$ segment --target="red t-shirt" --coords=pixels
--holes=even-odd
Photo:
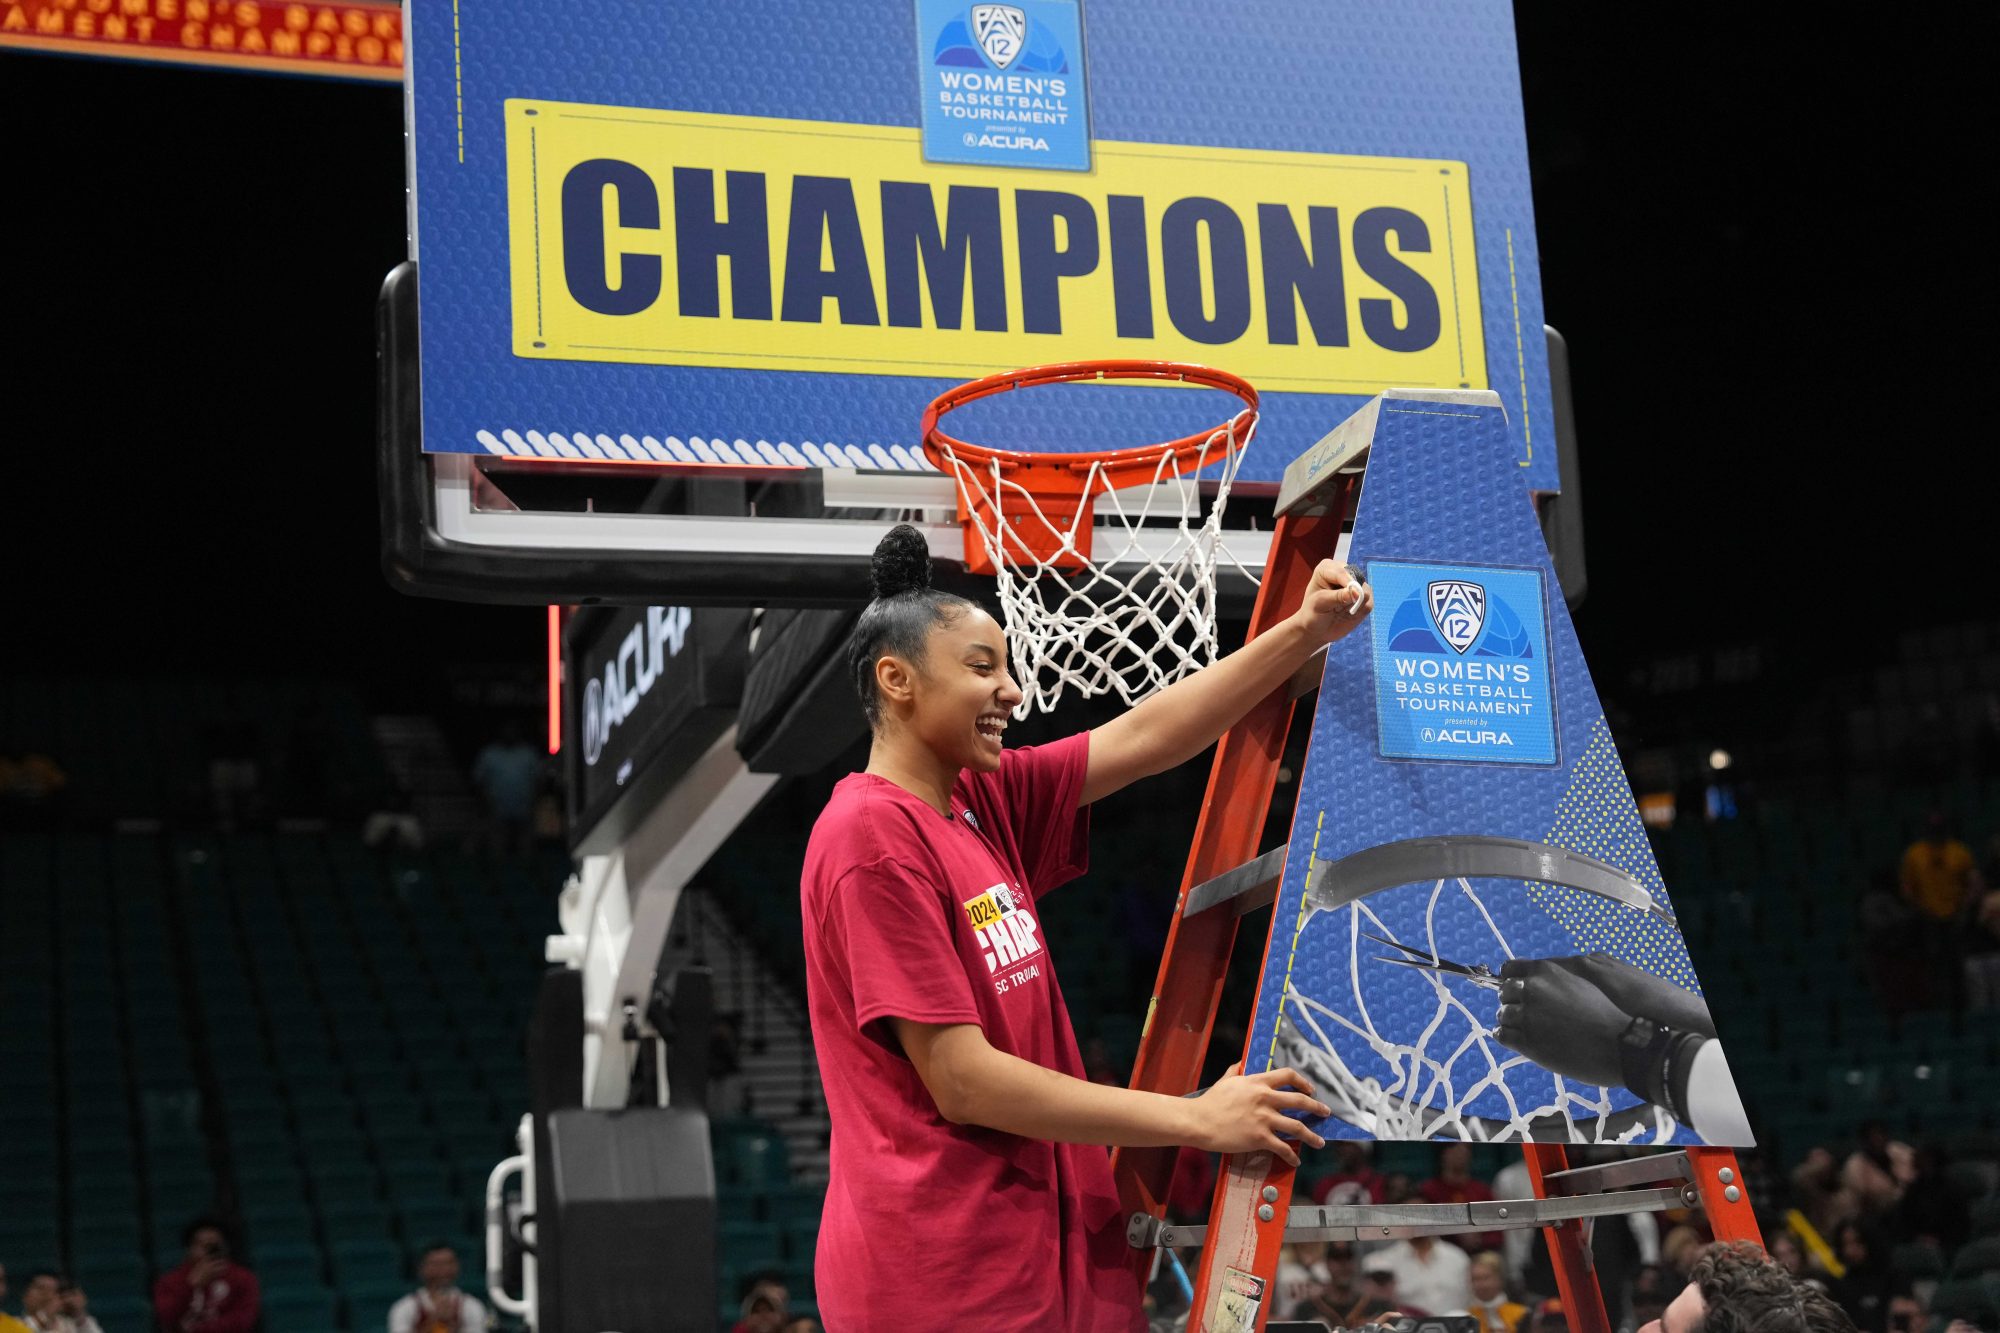
[[[996,774],[962,773],[952,792],[950,818],[885,779],[858,773],[841,780],[814,828],[804,862],[802,901],[810,1017],[831,1122],[830,1181],[816,1253],[817,1298],[829,1333],[956,1329],[1130,1333],[1145,1328],[1104,1147],[1044,1142],[945,1120],[896,1040],[891,1019],[980,1025],[993,1048],[1081,1079],[1085,1073],[1039,920],[1041,895],[1081,873],[1087,864],[1087,811],[1079,804],[1089,749],[1086,732],[1049,745],[1007,751]]]

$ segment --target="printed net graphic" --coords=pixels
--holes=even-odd
[[[1091,462],[1078,492],[1095,498],[1096,516],[1110,520],[1086,530],[1091,509],[1081,506],[1066,522],[1051,518],[1035,495],[1008,476],[997,458],[983,467],[941,450],[966,497],[986,500],[968,505],[968,521],[996,558],[996,580],[1006,630],[1024,697],[1014,716],[1053,710],[1067,689],[1086,697],[1115,692],[1128,705],[1218,659],[1216,576],[1223,519],[1232,481],[1256,427],[1256,413],[1246,409],[1184,457],[1165,449],[1148,477],[1114,476],[1099,459]],[[1003,540],[1003,523],[1055,538]],[[1203,480],[1215,487],[1204,513]],[[1054,547],[1038,556],[1027,547]],[[1213,478],[1201,475],[1212,462]],[[1080,537],[1092,546],[1086,557]]]
[[[1397,951],[1365,937],[1371,935],[1417,950],[1411,958],[1498,967],[1516,953],[1489,899],[1525,903],[1532,890],[1520,880],[1443,877],[1432,882],[1426,894],[1413,885],[1323,911],[1302,903],[1295,944],[1344,955],[1345,966],[1315,969],[1321,977],[1335,972],[1337,985],[1311,993],[1296,984],[1289,964],[1274,1036],[1273,1063],[1300,1069],[1338,1118],[1382,1140],[1559,1141],[1633,1145],[1671,1142],[1679,1123],[1671,1114],[1618,1090],[1568,1080],[1501,1046],[1494,1035],[1498,992],[1470,978],[1384,960]],[[1326,865],[1315,856],[1309,860],[1309,883]]]

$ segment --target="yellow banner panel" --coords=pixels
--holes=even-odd
[[[506,102],[513,349],[519,357],[853,374],[970,377],[1031,364],[1105,356],[1216,362],[1271,390],[1357,394],[1392,386],[1487,386],[1468,182],[1464,163],[1096,141],[1088,174],[926,163],[916,129],[513,100]]]

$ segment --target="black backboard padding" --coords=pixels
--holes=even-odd
[[[738,750],[753,771],[800,775],[820,771],[866,732],[865,720],[846,670],[846,647],[859,611],[775,608],[764,612],[744,685],[742,706],[738,719]]]

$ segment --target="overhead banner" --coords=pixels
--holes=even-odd
[[[1384,387],[1494,388],[1507,404],[1511,462],[1535,489],[1557,489],[1533,220],[1510,7],[1502,0],[1447,0],[1419,11],[1383,0],[1331,9],[1302,0],[1250,0],[1222,21],[1194,0],[863,0],[834,9],[795,0],[748,8],[719,1],[583,0],[557,8],[503,0],[471,10],[421,5],[412,11],[412,236],[419,268],[424,448],[438,452],[521,452],[512,442],[562,436],[584,457],[658,459],[624,440],[703,437],[752,442],[765,458],[800,458],[803,444],[913,446],[924,404],[962,380],[1027,365],[1101,358],[1186,359],[1241,374],[1264,392],[1261,428],[1237,476],[1248,487],[1274,486],[1290,460]],[[983,438],[1011,447],[1113,449],[1186,434],[1209,416],[1190,394],[1152,385],[1093,386],[1084,411],[1063,391],[1005,396],[979,405]]]
[[[1297,1067],[1336,1114],[1317,1126],[1327,1138],[1749,1145],[1743,1107],[1580,649],[1510,443],[1505,418],[1489,393],[1384,398],[1341,429],[1369,447],[1350,550],[1376,592],[1370,624],[1328,650],[1250,1041],[1250,1068]]]
[[[402,77],[404,58],[403,19],[400,5],[377,3],[271,3],[260,0],[0,0],[0,48],[206,66],[237,70],[395,81]]]

